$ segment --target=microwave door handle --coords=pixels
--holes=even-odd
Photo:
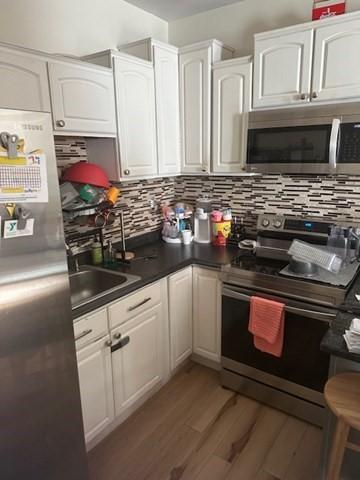
[[[286,305],[284,310],[288,313],[290,313],[326,322],[336,319],[336,314],[325,313],[323,312],[293,307]],[[236,299],[245,301],[250,303],[251,296],[231,290],[232,289],[223,288],[223,295]]]
[[[337,118],[334,118],[332,122],[331,135],[330,134],[329,156],[329,164],[332,170],[335,170],[337,166],[338,141],[340,129],[341,120]]]

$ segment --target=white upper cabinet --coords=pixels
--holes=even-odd
[[[339,17],[330,22],[323,25],[319,24],[315,31],[315,39],[313,83],[312,101],[331,101],[341,99],[359,98],[360,92],[360,17],[357,13],[352,20],[350,16]]]
[[[121,51],[148,61],[152,62],[154,66],[155,84],[156,119],[157,123],[158,165],[158,173],[161,175],[176,174],[180,172],[181,158],[180,125],[179,94],[179,79],[178,48],[177,47],[149,38],[140,41],[118,47]]]
[[[0,108],[5,108],[46,112],[51,112],[48,79],[46,65],[46,61],[33,55],[3,47],[0,47]]]
[[[180,76],[180,108],[182,151],[182,173],[198,173],[209,172],[210,168],[211,148],[211,90],[212,86],[211,71],[213,62],[232,58],[233,50],[224,46],[219,42],[213,40],[181,48],[179,60]]]
[[[158,145],[158,152],[159,174],[167,175],[179,173],[181,160],[180,127],[179,93],[178,58],[178,50],[171,47],[165,47],[158,45],[154,45],[155,92],[156,102],[157,133]]]
[[[54,61],[48,64],[52,103],[54,130],[58,133],[78,133],[93,135],[105,135],[116,136],[116,128],[115,101],[113,75],[111,70],[72,63]]]
[[[114,69],[116,85],[116,96],[118,120],[118,128],[121,174],[124,178],[156,175],[158,171],[157,162],[157,143],[155,106],[154,75],[153,64],[125,54],[118,54],[114,59]]]
[[[255,35],[254,80],[253,107],[258,108],[274,107],[292,104],[300,104],[309,102],[310,98],[313,43],[313,28],[307,26],[303,28],[296,27]]]
[[[360,11],[313,22],[255,35],[254,79],[253,108],[267,108],[317,102],[328,103],[354,99],[360,97]]]
[[[248,114],[251,103],[252,69],[251,56],[246,58],[230,60],[216,63],[213,68],[213,114],[212,137],[212,171],[215,173],[242,173],[245,169],[247,137]]]

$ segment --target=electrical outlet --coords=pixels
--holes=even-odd
[[[157,202],[156,202],[155,198],[151,198],[149,201],[149,206],[151,210],[156,211],[158,206]]]

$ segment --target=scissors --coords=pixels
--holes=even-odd
[[[15,134],[11,134],[7,132],[2,132],[0,135],[0,140],[2,147],[6,149],[8,152],[8,157],[11,158],[17,158],[17,152],[19,140],[19,136]]]

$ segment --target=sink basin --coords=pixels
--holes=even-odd
[[[78,308],[94,300],[102,297],[112,292],[123,289],[130,284],[141,279],[140,277],[113,271],[98,267],[88,266],[86,265],[81,267],[79,272],[70,273],[69,277],[70,281],[71,301],[73,309]]]

